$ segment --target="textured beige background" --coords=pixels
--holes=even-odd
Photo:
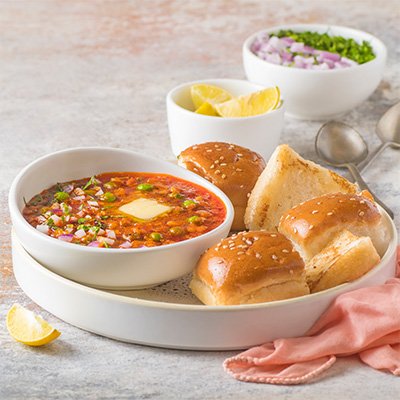
[[[24,295],[13,279],[10,248],[10,221],[7,209],[7,192],[12,179],[23,166],[37,157],[56,150],[79,145],[107,145],[135,150],[162,157],[171,157],[167,130],[164,100],[166,92],[174,86],[188,80],[218,77],[244,77],[241,61],[241,44],[252,32],[275,24],[295,22],[316,22],[342,24],[369,31],[382,39],[388,45],[389,59],[383,82],[372,98],[343,118],[358,128],[373,148],[379,143],[374,136],[374,126],[379,115],[400,97],[399,1],[298,1],[192,1],[0,0],[0,9],[0,314],[0,399],[42,398],[163,398],[221,399],[226,398],[288,398],[327,399],[360,398],[395,399],[400,391],[400,379],[370,369],[360,364],[356,358],[341,360],[318,382],[309,386],[282,387],[240,383],[226,376],[220,364],[229,353],[215,353],[162,350],[118,343],[74,328],[41,310]],[[49,346],[39,349],[27,348],[14,342],[8,335],[4,323],[7,310],[15,301],[41,313],[63,332],[61,338]],[[399,215],[400,175],[400,153],[389,149],[365,176],[372,186]],[[305,156],[314,158],[313,139],[320,124],[287,120],[282,138]]]

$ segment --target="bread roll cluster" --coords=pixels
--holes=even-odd
[[[231,199],[237,212],[234,229],[242,229],[245,225],[249,231],[236,233],[207,250],[199,260],[190,285],[192,292],[206,305],[227,305],[257,303],[292,298],[324,290],[361,277],[379,262],[387,247],[388,237],[381,215],[371,195],[367,192],[358,193],[357,187],[335,173],[301,157],[286,145],[278,146],[265,168],[262,158],[250,150],[224,143],[207,143],[186,149],[179,158],[180,164],[204,177],[222,189]],[[223,158],[215,158],[214,153],[220,153]],[[220,170],[220,174],[215,174],[216,164]]]

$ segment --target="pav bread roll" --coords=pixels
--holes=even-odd
[[[265,166],[265,162],[260,155],[250,150],[237,145],[220,142],[209,142],[189,147],[180,154],[178,158],[178,163],[185,168],[199,175],[208,180],[222,190],[230,199],[234,207],[235,215],[232,227],[232,230],[241,230],[245,229],[244,222],[244,215],[249,195],[254,185]]]
[[[319,252],[340,232],[344,230],[350,231],[353,235],[370,237],[374,246],[382,257],[386,249],[388,240],[387,233],[378,208],[368,194],[363,192],[364,195],[338,193],[321,196],[302,203],[294,207],[283,214],[278,230],[291,241],[306,263]]]
[[[313,162],[304,159],[287,145],[283,144],[277,147],[257,181],[251,193],[245,215],[245,223],[247,228],[251,230],[274,230],[278,226],[281,215],[294,206],[302,202],[325,194],[338,192],[347,193],[357,193],[357,187],[344,178],[330,170],[324,168]]]
[[[369,237],[358,237],[346,230],[344,230],[334,237],[332,241],[325,247],[306,264],[306,274],[307,282],[311,292],[313,293],[328,289],[344,283],[352,281],[362,276],[379,263],[380,258]]]
[[[192,291],[205,305],[233,305],[266,302],[290,298],[310,294],[305,277],[304,262],[289,240],[279,233],[270,233],[263,231],[252,231],[239,233],[224,239],[215,246],[207,250],[200,259],[194,271],[190,287]]]

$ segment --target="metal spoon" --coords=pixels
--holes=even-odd
[[[400,149],[400,101],[387,110],[383,115],[378,122],[376,127],[376,131],[382,143],[371,155],[369,159],[362,162],[358,165],[359,171],[365,171],[374,160],[388,147]]]
[[[376,202],[389,214],[392,219],[394,218],[393,212],[379,199],[373,193],[361,176],[359,171],[355,164],[359,163],[367,157],[368,153],[368,148],[366,143],[360,134],[353,128],[343,123],[335,121],[329,121],[320,128],[315,141],[315,149],[319,157],[329,164],[336,167],[347,167],[361,190],[368,190],[373,196]]]

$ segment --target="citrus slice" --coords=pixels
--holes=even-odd
[[[204,104],[202,103],[208,103],[212,105],[218,103],[222,103],[231,99],[233,96],[226,90],[216,86],[205,84],[196,84],[191,86],[190,90],[193,103],[196,110]]]
[[[8,312],[6,322],[9,333],[15,340],[30,346],[40,346],[49,343],[62,334],[54,328],[41,317],[23,307],[18,304],[14,304]]]
[[[237,97],[222,103],[213,105],[218,114],[224,117],[248,117],[263,114],[275,109],[280,105],[280,92],[278,87],[272,87],[246,95]]]
[[[211,104],[207,102],[205,102],[195,111],[196,113],[211,116],[219,116],[219,115]]]

